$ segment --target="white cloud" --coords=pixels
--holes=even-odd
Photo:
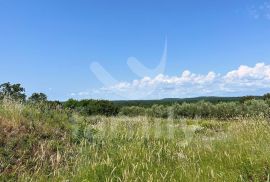
[[[257,63],[254,67],[250,67],[248,66],[242,65],[236,70],[231,71],[226,74],[225,79],[227,79],[231,81],[234,80],[252,79],[265,80],[270,80],[270,65],[266,65],[263,63]]]
[[[179,76],[171,76],[160,74],[153,78],[147,77],[129,82],[121,82],[109,87],[105,87],[87,92],[81,92],[75,95],[78,97],[105,98],[112,98],[112,94],[118,96],[114,98],[121,99],[121,98],[130,99],[151,99],[173,97],[191,97],[196,96],[219,95],[232,95],[251,94],[259,92],[265,89],[270,89],[270,66],[263,63],[257,63],[253,68],[242,64],[238,69],[230,71],[225,74],[218,74],[212,71],[211,71],[206,74],[195,74],[188,70],[183,71]]]
[[[169,85],[176,86],[176,85],[180,86],[186,84],[197,84],[201,85],[205,84],[210,83],[215,80],[218,76],[215,72],[210,72],[206,75],[199,75],[189,72],[191,71],[186,70],[179,76],[172,76],[172,77],[165,75],[161,74],[153,78],[147,77],[145,77],[140,80],[134,80],[134,81],[130,83],[126,82],[122,82],[118,84],[111,87],[109,88],[114,89],[124,90],[133,88],[134,89],[144,88],[149,87],[166,85],[169,86]]]

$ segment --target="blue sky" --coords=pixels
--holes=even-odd
[[[71,97],[77,98],[132,99],[148,99],[168,97],[190,97],[204,95],[231,95],[260,94],[270,91],[270,67],[270,1],[256,0],[215,0],[210,1],[186,0],[149,1],[141,0],[119,0],[113,1],[91,0],[0,0],[0,82],[22,83],[28,94],[36,91],[46,93],[50,99],[65,100]],[[127,64],[127,60],[130,56],[134,56],[147,67],[152,68],[158,65],[163,52],[166,36],[168,44],[167,61],[165,71],[151,78],[138,76],[131,71]],[[109,86],[105,86],[90,69],[92,62],[97,62],[120,83]]]

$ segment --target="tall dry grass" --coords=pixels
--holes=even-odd
[[[235,121],[201,120],[159,119],[151,117],[105,117],[101,116],[87,117],[61,109],[53,110],[44,106],[34,106],[8,102],[0,104],[0,181],[7,181],[129,181],[269,181],[270,167],[270,126],[266,119],[262,118],[252,119],[243,119]]]

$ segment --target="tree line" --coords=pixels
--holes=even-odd
[[[71,111],[77,112],[84,115],[101,115],[110,116],[117,115],[119,112],[119,108],[112,102],[104,100],[82,100],[78,101],[78,100],[71,99],[65,102],[55,101],[49,101],[46,94],[42,93],[34,93],[29,97],[27,99],[27,96],[25,92],[25,88],[23,88],[21,84],[12,84],[9,82],[0,85],[0,101],[6,100],[10,100],[26,104],[37,105],[44,108],[49,109],[67,109]]]
[[[176,119],[183,118],[190,118],[195,119],[193,118],[222,119],[232,119],[246,117],[259,117],[270,118],[270,99],[248,99],[248,100],[229,102],[220,102],[214,104],[208,101],[201,101],[194,103],[187,103],[185,102],[180,104],[178,103],[173,104],[170,106],[158,105],[154,105],[149,108],[134,106],[122,107],[119,114],[132,117],[135,116],[145,116],[163,118],[172,118]]]
[[[90,99],[80,100],[70,99],[64,102],[54,101],[49,101],[45,93],[34,93],[29,97],[26,96],[24,88],[19,84],[12,84],[8,82],[0,85],[0,101],[6,100],[6,99],[27,104],[42,106],[51,109],[67,109],[73,112],[77,112],[81,114],[89,116],[92,115],[97,115],[114,116],[118,115],[131,116],[144,116],[164,118],[209,118],[228,119],[240,117],[250,117],[255,116],[270,117],[270,93],[266,94],[263,96],[248,96],[233,98],[228,98],[232,100],[228,100],[224,99],[219,102],[217,97],[211,97],[210,100],[200,100],[195,102],[196,99],[190,99],[191,102],[182,101],[180,102],[172,102],[164,104],[162,102],[157,104],[155,102],[149,101],[146,108],[142,102],[142,105],[137,105],[139,101],[134,102],[135,104],[126,106],[121,104],[105,100],[96,100]],[[152,102],[152,105],[149,104]]]
[[[32,103],[39,103],[48,101],[47,98],[47,96],[43,93],[33,93],[28,99],[25,93],[25,88],[22,87],[21,84],[12,84],[9,82],[8,82],[0,85],[0,100],[7,99],[9,99],[20,102],[27,102],[25,101]]]

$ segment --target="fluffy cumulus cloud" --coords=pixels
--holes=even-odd
[[[259,90],[264,90],[270,88],[270,65],[266,65],[263,63],[259,63],[252,67],[242,65],[236,70],[231,71],[227,73],[224,77],[224,84],[228,90],[229,89],[230,89],[236,92],[240,90],[254,91]]]
[[[116,98],[131,99],[150,99],[174,97],[187,97],[217,95],[221,96],[226,95],[256,94],[262,92],[266,92],[270,87],[270,66],[263,63],[258,63],[253,67],[242,65],[237,69],[230,71],[225,74],[219,74],[212,71],[206,74],[197,74],[193,73],[188,70],[183,71],[179,76],[171,76],[160,74],[153,78],[147,77],[138,80],[134,80],[131,82],[121,82],[111,86],[98,89],[94,91],[82,92],[78,93],[77,96],[87,96],[103,98],[111,98],[113,94]]]
[[[242,65],[236,70],[231,71],[226,74],[225,78],[228,82],[235,81],[246,81],[254,79],[255,80],[263,80],[268,81],[270,78],[270,65],[266,65],[263,63],[257,63],[254,67],[250,67],[248,66]]]

